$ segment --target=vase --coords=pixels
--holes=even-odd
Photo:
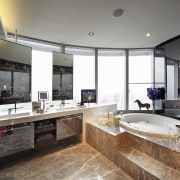
[[[152,100],[152,114],[155,114],[155,100]]]
[[[114,120],[114,127],[119,127],[120,123],[119,125],[119,120]]]

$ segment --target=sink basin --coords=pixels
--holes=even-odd
[[[21,117],[30,115],[30,112],[21,112],[23,113],[18,113],[7,115],[0,115],[0,119],[7,119]]]
[[[62,111],[71,110],[77,109],[77,107],[65,107],[61,108],[57,108],[54,110],[58,111]]]

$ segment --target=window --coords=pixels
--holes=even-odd
[[[73,103],[76,104],[76,103],[81,101],[81,89],[94,89],[95,87],[95,60],[94,49],[86,48],[84,48],[66,47],[65,50],[66,53],[72,54],[74,55],[73,60],[74,60],[73,69]]]
[[[98,52],[98,103],[117,103],[118,107],[118,109],[125,109],[125,51],[123,50],[111,50],[99,49]]]
[[[147,88],[153,86],[153,50],[147,49],[139,49],[135,50],[129,50],[129,108],[130,110],[134,110],[139,109],[138,105],[134,102],[137,98],[138,99],[143,103],[151,103],[151,101],[147,96]]]

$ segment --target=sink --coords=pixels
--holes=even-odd
[[[71,110],[77,109],[77,107],[65,107],[61,108],[57,108],[54,110],[58,111],[62,111]]]
[[[7,119],[20,117],[27,116],[31,115],[30,114],[30,112],[21,112],[23,113],[18,113],[7,115],[0,115],[0,119]]]

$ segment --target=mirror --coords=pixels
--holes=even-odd
[[[73,55],[56,52],[53,52],[53,87],[52,100],[72,100],[73,98]]]
[[[0,104],[8,104],[18,102],[20,103],[25,102],[30,102],[31,100],[31,66],[32,48],[28,47],[15,43],[3,40],[0,40]]]

